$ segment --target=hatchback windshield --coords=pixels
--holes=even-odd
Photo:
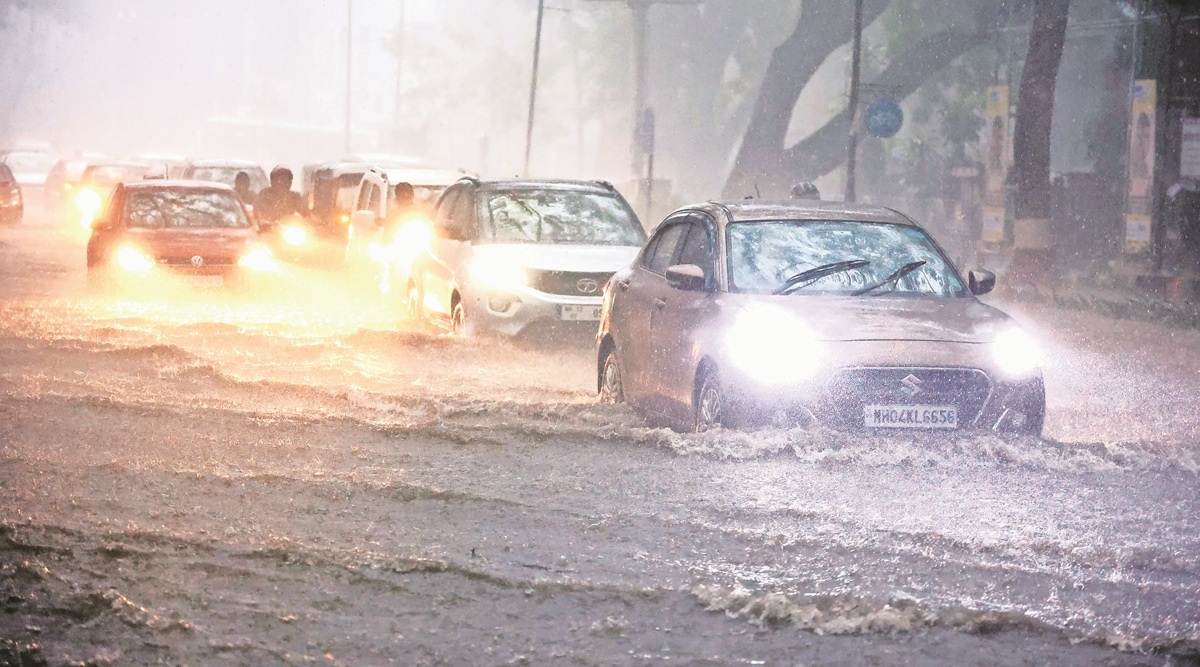
[[[127,207],[128,227],[157,229],[168,228],[247,228],[250,224],[239,201],[232,192],[193,190],[151,190],[129,193]]]
[[[961,278],[923,230],[911,226],[882,223],[835,221],[757,221],[731,224],[727,227],[730,289],[735,292],[769,294],[777,293],[871,295],[900,293],[945,296],[964,296],[966,292]]]
[[[563,190],[511,190],[483,193],[481,217],[490,228],[493,241],[500,243],[528,243],[633,246],[640,246],[645,240],[638,222],[626,205],[617,196],[595,192]]]

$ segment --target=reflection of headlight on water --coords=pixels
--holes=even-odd
[[[526,281],[526,270],[518,264],[498,258],[490,257],[477,257],[470,267],[470,272],[472,279],[488,289],[499,290],[510,290],[524,285]]]
[[[1014,327],[1001,332],[992,344],[993,356],[996,363],[1003,372],[1014,377],[1019,377],[1031,374],[1041,366],[1044,356],[1044,352],[1036,340],[1022,329]]]
[[[149,271],[154,265],[154,260],[131,247],[123,247],[118,252],[116,256],[117,264],[124,270],[134,273],[144,273]]]
[[[747,312],[738,317],[727,333],[726,342],[730,362],[762,383],[775,384],[803,381],[811,378],[819,368],[824,352],[823,347],[796,317],[782,310],[770,309],[760,309]]]
[[[287,244],[297,246],[304,245],[308,240],[308,233],[304,228],[292,225],[285,228],[283,232],[283,239]]]
[[[266,248],[255,248],[240,258],[238,264],[241,267],[252,271],[266,273],[273,273],[279,271],[279,265]]]

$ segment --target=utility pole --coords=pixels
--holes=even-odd
[[[644,152],[638,139],[638,130],[646,109],[648,57],[647,52],[649,8],[654,4],[695,5],[702,4],[703,0],[590,0],[594,1],[613,1],[626,3],[633,15],[634,34],[635,84],[634,88],[633,121],[634,138],[633,142],[634,162],[634,172],[639,174]]]
[[[353,0],[347,0],[347,31],[346,54],[346,77],[344,129],[344,139],[345,151],[348,155],[352,149],[351,131],[352,97],[352,85],[353,25]]]
[[[545,7],[545,0],[539,0],[537,14],[532,73],[527,121],[526,140],[523,175],[529,176],[532,139],[534,123],[540,52],[541,38]]]
[[[856,166],[859,126],[858,115],[863,23],[863,0],[855,0],[854,15],[852,65],[849,98],[849,111],[851,122],[849,138],[847,166],[845,188],[845,202],[856,202]]]

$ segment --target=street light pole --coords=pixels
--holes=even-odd
[[[344,139],[345,151],[348,155],[352,149],[351,133],[352,93],[353,15],[353,0],[347,0],[347,31],[346,54],[346,87],[345,92]]]
[[[856,165],[859,127],[858,116],[860,78],[863,23],[863,0],[856,0],[854,10],[853,45],[849,105],[851,124],[849,139],[844,201],[849,202],[856,202]]]
[[[406,41],[406,0],[399,0],[399,19],[397,31],[396,58],[396,82],[393,115],[392,144],[395,150],[399,151],[402,147],[401,128],[403,116],[404,60]]]
[[[533,62],[527,120],[526,139],[523,174],[529,177],[533,127],[534,123],[540,54],[540,47],[545,6],[545,0],[539,0],[537,14]]]

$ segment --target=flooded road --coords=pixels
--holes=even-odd
[[[97,295],[85,289],[82,237],[46,224],[0,229],[0,664],[340,664],[468,664],[1195,665],[1200,641],[1200,416],[1200,333],[1075,313],[1012,310],[1048,346],[1046,439],[1003,439],[986,435],[873,437],[797,430],[689,435],[649,428],[628,409],[595,403],[594,354],[589,346],[450,338],[405,322],[396,309],[321,274],[300,274],[279,291],[234,293],[217,286],[157,284],[137,294]]]

